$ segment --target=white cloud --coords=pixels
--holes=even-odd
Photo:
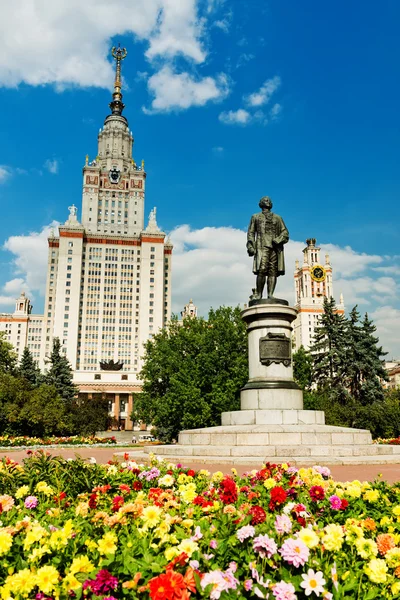
[[[8,166],[4,165],[0,165],[0,184],[4,183],[7,179],[8,180],[12,173],[10,168]]]
[[[281,80],[279,76],[274,76],[274,77],[265,81],[265,82],[258,91],[248,95],[245,98],[246,103],[251,107],[259,107],[268,103],[272,96],[281,85]]]
[[[227,76],[223,74],[213,77],[196,78],[186,72],[182,73],[175,73],[170,66],[166,65],[159,71],[150,77],[148,81],[148,87],[150,92],[154,97],[150,109],[142,108],[148,114],[159,112],[166,112],[186,109],[192,106],[202,106],[211,101],[220,101],[228,95],[229,91],[229,85]]]
[[[247,110],[243,109],[239,109],[235,111],[231,110],[220,113],[219,118],[220,121],[225,124],[235,124],[244,125],[248,124],[251,120],[252,116]]]
[[[389,305],[380,307],[368,315],[374,322],[377,327],[377,333],[380,339],[380,343],[383,344],[385,350],[389,353],[387,357],[388,361],[392,358],[396,359],[400,359],[400,349],[399,345],[400,335],[400,310],[392,306]]]
[[[272,107],[269,114],[270,114],[271,119],[276,119],[282,111],[282,107],[279,103],[275,103]]]
[[[14,236],[9,237],[5,242],[2,249],[8,251],[13,254],[12,265],[13,272],[17,276],[5,283],[3,289],[8,294],[12,294],[13,300],[15,300],[15,295],[24,290],[32,295],[36,293],[43,295],[45,290],[47,268],[48,248],[47,241],[52,229],[58,226],[57,221],[42,228],[41,232],[32,232],[28,235]]]
[[[2,3],[2,17],[0,23],[0,86],[13,87],[23,82],[32,85],[55,84],[61,88],[72,85],[86,87],[90,86],[109,87],[113,79],[113,67],[109,59],[110,39],[119,34],[131,34],[137,39],[147,41],[146,57],[151,60],[160,57],[165,59],[181,55],[198,63],[204,61],[206,54],[202,44],[204,21],[198,13],[198,0],[186,0],[182,2],[171,0],[115,0],[110,4],[109,0],[69,0],[65,2],[54,2],[50,0],[31,0],[27,2]]]
[[[246,64],[250,61],[255,58],[255,55],[250,53],[242,53],[239,57],[238,62],[237,60],[236,68],[238,68]]]
[[[59,161],[56,159],[47,159],[44,164],[43,166],[52,174],[57,174],[59,170]]]
[[[5,306],[3,307],[7,307],[13,305],[15,302],[16,298],[9,296],[0,295],[0,307]],[[4,311],[0,311],[1,312],[6,312]]]

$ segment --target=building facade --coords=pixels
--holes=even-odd
[[[293,338],[294,350],[298,350],[302,346],[308,350],[312,344],[313,337],[320,317],[323,313],[323,303],[325,297],[329,298],[333,297],[333,281],[332,268],[328,254],[326,254],[324,264],[321,263],[321,248],[317,246],[314,238],[306,239],[306,246],[303,251],[302,265],[297,259],[295,266],[294,278],[295,286],[295,307],[299,313],[293,325],[294,329]],[[337,310],[338,314],[344,314],[343,294],[341,294]]]
[[[126,57],[126,49],[113,48],[112,54],[116,62],[116,73],[112,100],[109,105],[111,110],[98,134],[96,158],[92,161],[86,156],[83,173],[82,210],[80,219],[75,205],[70,206],[68,220],[48,238],[48,260],[44,315],[31,315],[32,307],[24,292],[18,300],[13,314],[0,314],[0,329],[17,350],[19,359],[26,344],[43,370],[54,339],[58,337],[74,372],[74,380],[82,394],[107,396],[111,413],[122,427],[132,429],[130,418],[134,393],[141,390],[140,372],[145,343],[171,318],[171,266],[172,244],[157,225],[156,208],[152,210],[145,227],[145,201],[146,173],[143,160],[139,166],[132,156],[133,136],[123,112],[121,73],[122,60]]]
[[[39,364],[43,337],[43,315],[32,315],[32,305],[29,299],[23,291],[16,301],[14,313],[0,313],[0,332],[5,332],[6,340],[13,345],[18,357],[18,362],[21,358],[24,349],[27,345],[31,352],[35,361]]]

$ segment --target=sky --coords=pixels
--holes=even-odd
[[[400,357],[400,167],[400,43],[398,35],[400,4],[397,0],[320,2],[315,0],[140,0],[32,0],[3,4],[0,26],[0,202],[0,311],[10,312],[22,288],[33,297],[34,312],[42,312],[47,254],[47,238],[51,226],[66,220],[71,203],[81,206],[82,169],[86,154],[96,157],[97,133],[109,111],[113,76],[110,48],[119,42],[129,53],[123,64],[125,112],[135,139],[133,156],[137,162],[146,159],[146,215],[156,205],[158,224],[171,235],[175,246],[173,262],[173,310],[178,313],[191,297],[204,315],[211,306],[246,303],[254,283],[245,249],[245,230],[261,196],[268,194],[288,227],[291,240],[286,248],[286,276],[278,280],[277,294],[294,303],[293,261],[301,257],[306,238],[315,236],[324,253],[329,251],[334,272],[334,296],[343,293],[347,310],[356,304],[373,318],[389,358]]]

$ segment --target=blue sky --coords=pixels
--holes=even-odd
[[[204,313],[210,304],[246,302],[250,265],[244,251],[241,234],[262,195],[271,195],[275,210],[285,218],[293,242],[287,252],[288,274],[279,287],[291,300],[293,263],[307,237],[314,236],[330,253],[336,276],[335,296],[344,291],[347,308],[358,302],[361,310],[370,312],[377,322],[382,340],[390,353],[400,357],[399,252],[400,188],[400,121],[399,110],[400,74],[398,29],[400,4],[394,0],[324,3],[315,1],[247,0],[145,0],[114,0],[112,9],[106,0],[35,1],[19,11],[11,2],[3,11],[0,27],[0,200],[3,212],[0,228],[0,310],[7,310],[21,285],[33,295],[36,309],[41,311],[47,228],[52,221],[65,221],[69,204],[81,205],[81,170],[86,152],[95,157],[98,130],[108,112],[112,71],[108,49],[119,40],[129,52],[123,64],[125,113],[135,138],[134,158],[146,160],[147,180],[146,214],[156,205],[159,224],[173,235],[177,249],[173,292],[176,311],[192,295]],[[201,262],[208,265],[201,277],[191,272]]]

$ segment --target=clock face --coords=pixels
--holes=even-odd
[[[115,167],[113,167],[109,172],[109,178],[110,182],[115,184],[119,182],[121,174],[119,170]]]
[[[326,273],[324,267],[323,267],[319,265],[316,265],[312,267],[311,272],[311,278],[315,281],[320,282],[324,281],[326,277]]]

